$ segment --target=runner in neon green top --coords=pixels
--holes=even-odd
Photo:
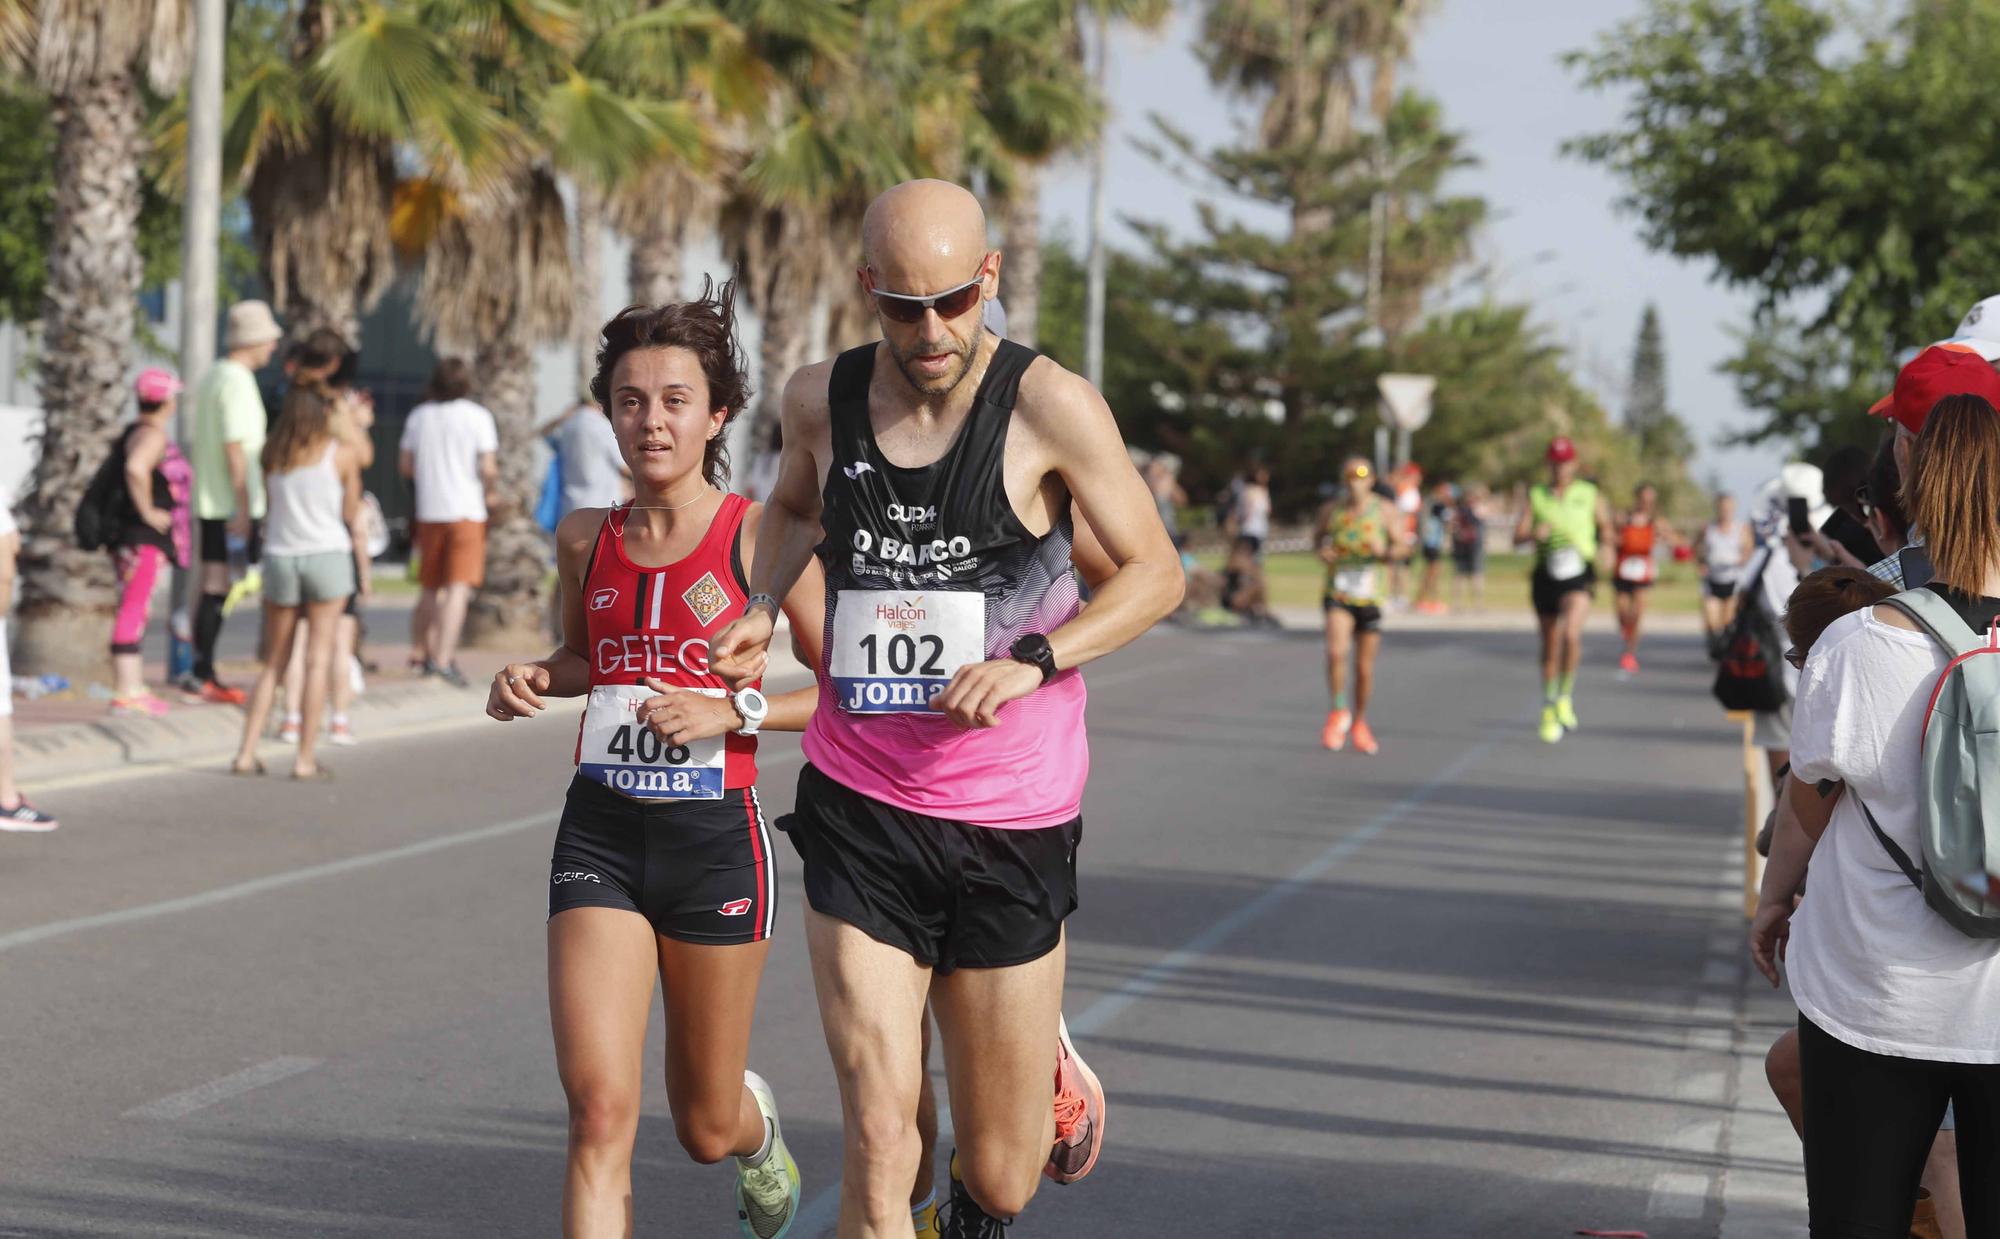
[[[1346,492],[1323,507],[1317,523],[1316,548],[1328,571],[1323,603],[1331,709],[1322,730],[1322,746],[1337,752],[1351,740],[1357,751],[1371,756],[1380,749],[1365,716],[1372,689],[1374,663],[1381,641],[1384,562],[1406,543],[1397,537],[1404,523],[1373,490],[1374,473],[1365,460],[1351,457],[1342,469]],[[1351,649],[1354,659],[1354,698],[1351,712],[1345,685],[1346,663]]]
[[[1581,636],[1594,590],[1599,549],[1610,541],[1610,509],[1594,484],[1579,478],[1575,444],[1566,437],[1557,437],[1549,446],[1550,483],[1531,488],[1515,533],[1516,544],[1535,546],[1535,564],[1531,580],[1532,596],[1540,627],[1544,701],[1537,732],[1545,743],[1555,743],[1578,725],[1573,702],[1574,681],[1581,654]]]

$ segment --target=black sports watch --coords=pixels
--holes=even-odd
[[[1010,657],[1016,661],[1037,667],[1040,671],[1045,684],[1055,676],[1058,672],[1052,647],[1047,637],[1036,632],[1019,637],[1010,648]]]

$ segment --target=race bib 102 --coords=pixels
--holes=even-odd
[[[986,622],[984,593],[969,591],[910,593],[895,591],[840,590],[837,598],[830,655],[830,671],[839,707],[846,713],[869,714],[929,712],[931,697],[943,690],[960,667],[984,660]]]
[[[582,729],[578,770],[586,777],[634,800],[720,800],[724,794],[725,740],[720,735],[682,745],[669,744],[637,719],[637,706],[658,694],[642,685],[601,685],[591,690]],[[722,696],[721,690],[702,690],[705,695]]]

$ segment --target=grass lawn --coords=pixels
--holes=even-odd
[[[1311,552],[1288,552],[1266,556],[1266,573],[1273,606],[1315,607],[1321,601],[1325,567]],[[1494,610],[1529,610],[1530,554],[1507,553],[1488,556],[1486,580],[1486,606]],[[1695,563],[1662,562],[1650,601],[1649,612],[1699,614],[1701,586]],[[1206,567],[1220,571],[1224,557],[1218,553],[1196,557]],[[1449,602],[1453,574],[1448,559],[1443,566],[1441,581]],[[1609,582],[1600,577],[1597,601],[1608,606],[1611,589]],[[1421,559],[1412,569],[1413,577],[1421,571]]]

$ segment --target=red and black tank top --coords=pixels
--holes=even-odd
[[[625,553],[624,532],[630,504],[611,509],[601,526],[588,563],[583,590],[591,687],[644,683],[649,677],[680,687],[726,691],[727,685],[709,671],[709,642],[743,612],[749,594],[741,554],[741,527],[750,502],[741,495],[726,494],[700,544],[681,561],[655,568],[639,567]],[[725,737],[725,786],[732,790],[756,783],[756,739],[731,733]]]

